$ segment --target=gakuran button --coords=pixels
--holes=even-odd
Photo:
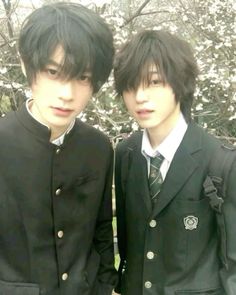
[[[68,279],[68,274],[67,273],[63,273],[62,276],[62,280],[64,281]]]
[[[147,258],[149,259],[153,259],[154,257],[154,253],[152,251],[148,251],[150,252],[147,252]]]
[[[156,227],[157,223],[156,220],[152,220],[149,222],[149,226],[153,228]]]
[[[61,193],[61,189],[59,187],[55,192],[55,193],[58,197]]]
[[[152,283],[150,281],[146,281],[145,284],[145,288],[149,289],[150,288],[152,287]]]

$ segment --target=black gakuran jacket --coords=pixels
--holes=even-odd
[[[114,269],[113,256],[112,217],[111,193],[113,152],[108,139],[102,133],[78,120],[69,134],[65,136],[64,144],[59,147],[49,142],[50,134],[48,128],[43,126],[32,118],[27,111],[25,105],[19,111],[10,113],[5,117],[0,119],[0,284],[0,294],[11,295],[110,295],[116,280],[116,273]]]

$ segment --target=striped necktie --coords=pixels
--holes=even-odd
[[[161,165],[164,159],[164,157],[160,154],[155,157],[151,157],[150,160],[150,165],[149,184],[150,196],[153,204],[153,206],[157,199],[157,197],[161,189],[161,186],[163,182],[162,176],[160,170]]]

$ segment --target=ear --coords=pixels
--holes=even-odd
[[[21,69],[23,74],[24,74],[25,78],[26,76],[26,71],[24,63],[22,59],[20,58]]]

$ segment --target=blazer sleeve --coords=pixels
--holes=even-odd
[[[113,216],[112,211],[112,191],[113,169],[113,151],[110,145],[109,153],[105,155],[109,158],[107,169],[103,198],[100,207],[96,226],[95,233],[94,243],[97,251],[100,255],[100,266],[98,272],[98,284],[99,282],[98,290],[96,290],[96,295],[111,295],[112,291],[117,283],[117,272],[114,266],[114,248],[113,237],[112,220]]]
[[[116,287],[115,291],[119,293],[121,292],[121,284],[122,274],[125,267],[126,259],[126,235],[125,214],[126,210],[125,209],[125,180],[127,180],[129,162],[128,161],[128,156],[125,160],[125,152],[122,143],[117,145],[115,156],[115,184],[116,206],[117,230],[118,246],[120,258],[120,262],[118,272],[118,283]]]
[[[223,216],[224,220],[226,241],[224,241],[226,246],[226,252],[225,254],[227,263],[223,267],[220,273],[222,284],[224,288],[226,295],[236,295],[236,227],[235,223],[236,213],[236,161],[232,165],[232,169],[229,175],[227,186],[227,191],[225,199],[223,206]]]

